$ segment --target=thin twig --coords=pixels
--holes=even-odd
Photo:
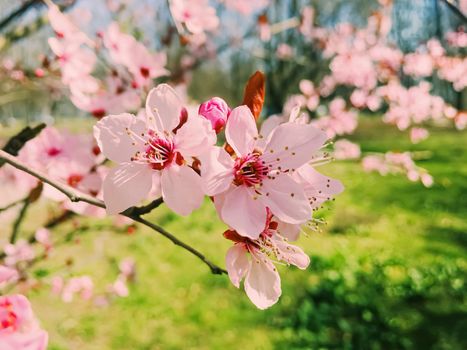
[[[23,204],[19,213],[13,225],[12,232],[10,238],[10,243],[13,244],[15,243],[18,235],[21,224],[23,221],[25,217],[27,210],[28,209],[31,202],[28,196],[23,202]]]
[[[163,203],[163,199],[162,198],[158,198],[146,205],[138,207],[131,207],[126,210],[122,213],[122,215],[139,216],[147,214],[158,207]]]
[[[23,198],[19,200],[13,202],[1,208],[0,209],[0,213],[4,211],[8,210],[13,207],[23,202],[24,202],[27,197],[25,198]]]
[[[33,128],[29,127],[29,126],[23,129],[17,134],[8,140],[8,141],[3,148],[3,152],[4,151],[12,155],[16,156],[28,141],[36,137],[46,126],[44,123],[42,123]],[[0,159],[0,168],[5,164],[5,160]]]
[[[466,25],[467,23],[467,17],[456,5],[452,0],[439,0],[442,2],[446,4]]]
[[[200,259],[206,264],[208,265],[211,270],[213,274],[225,274],[228,272],[223,269],[209,261],[204,255],[192,247],[183,242],[160,226],[156,224],[150,222],[139,216],[131,217],[133,220],[151,228],[170,240],[174,244],[183,248],[187,250]]]
[[[67,196],[71,201],[76,202],[81,201],[105,209],[105,205],[103,201],[83,193],[69,186],[49,178],[48,176],[38,171],[31,169],[24,163],[2,150],[0,150],[0,160],[3,158],[6,163],[8,163],[14,167],[27,173],[52,186]],[[159,199],[145,207],[137,208],[130,208],[123,212],[121,214],[152,229],[170,240],[175,244],[185,249],[197,257],[207,265],[213,274],[220,274],[227,273],[225,270],[208,260],[201,252],[181,241],[176,237],[161,227],[142,218],[141,215],[145,214],[148,208],[155,207],[162,203],[161,199]],[[137,212],[139,211],[143,212],[143,214]]]

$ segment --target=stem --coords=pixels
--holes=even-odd
[[[29,127],[29,126],[23,129],[17,134],[11,138],[10,138],[3,148],[3,152],[4,151],[12,155],[16,156],[25,144],[30,140],[36,137],[46,126],[46,125],[42,123],[37,126],[33,128]],[[0,156],[0,168],[6,163]]]
[[[467,18],[465,14],[454,4],[452,0],[439,0],[442,2],[446,4],[466,25],[467,23]]]
[[[0,213],[9,209],[25,201],[27,199],[25,198],[18,200],[9,204],[4,207],[0,208]]]
[[[13,244],[15,243],[17,238],[22,221],[23,221],[26,214],[28,208],[31,202],[30,203],[29,197],[23,201],[23,205],[14,223],[11,236],[10,239],[10,243]]]
[[[151,228],[170,240],[176,245],[181,247],[190,252],[201,260],[208,265],[211,270],[213,274],[225,274],[228,272],[223,269],[209,261],[204,255],[192,247],[183,242],[173,235],[160,226],[156,224],[150,222],[139,216],[131,217],[133,220]]]
[[[208,266],[213,274],[219,274],[228,273],[226,271],[209,260],[200,252],[194,248],[178,239],[178,238],[161,227],[142,218],[141,215],[145,214],[162,203],[162,199],[157,199],[146,206],[140,207],[132,207],[121,213],[123,215],[152,229],[170,240],[175,244],[185,249],[197,257]],[[105,205],[103,201],[85,194],[69,186],[49,178],[44,173],[31,169],[24,163],[2,150],[0,150],[0,159],[16,168],[25,172],[52,186],[67,196],[71,201],[76,202],[81,201],[105,209]]]

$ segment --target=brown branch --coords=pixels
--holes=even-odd
[[[452,0],[440,0],[440,1],[448,6],[452,12],[453,12],[465,23],[463,24],[467,24],[467,17],[455,4]]]
[[[161,227],[142,218],[141,215],[146,214],[150,208],[156,207],[162,203],[161,198],[143,207],[132,207],[121,213],[123,215],[150,228],[167,238],[175,244],[185,249],[197,257],[207,265],[213,274],[220,274],[227,273],[225,270],[208,260],[204,255],[194,248],[183,242],[173,235]],[[104,202],[98,199],[83,193],[69,186],[49,178],[48,176],[38,171],[31,169],[24,163],[2,150],[0,150],[0,160],[2,159],[14,167],[27,173],[52,186],[67,196],[72,202],[77,202],[81,201],[101,208],[105,208]]]
[[[46,126],[43,122],[37,126],[33,128],[29,127],[29,126],[23,129],[17,134],[8,140],[8,141],[3,148],[4,151],[12,155],[16,156],[28,141],[36,137]],[[0,168],[5,164],[5,160],[0,158]]]
[[[23,202],[27,199],[27,197],[13,202],[1,208],[0,209],[0,213],[4,211],[8,210],[13,207],[14,207],[19,204]]]
[[[21,224],[25,217],[27,211],[31,202],[28,196],[23,202],[23,204],[13,225],[12,232],[10,238],[10,243],[13,244],[15,243],[18,235]]]

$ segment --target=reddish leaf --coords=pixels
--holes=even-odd
[[[249,79],[246,85],[244,92],[244,96],[242,104],[248,106],[256,120],[258,119],[261,113],[264,102],[265,92],[265,76],[261,71],[256,71]]]

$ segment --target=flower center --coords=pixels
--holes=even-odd
[[[47,148],[47,152],[48,156],[53,157],[59,155],[61,153],[61,149],[60,149],[56,147],[53,146],[48,149]]]
[[[16,314],[12,311],[12,304],[7,299],[6,301],[0,304],[0,330],[3,329],[7,329],[9,328],[16,329],[17,318]]]
[[[234,167],[234,175],[235,173],[234,182],[237,185],[244,185],[250,187],[255,186],[261,184],[262,180],[267,176],[269,170],[264,161],[261,161],[260,154],[256,153],[252,153],[244,157],[236,159]]]
[[[82,181],[83,177],[81,174],[73,174],[69,176],[67,181],[69,186],[76,188],[81,181]]]

